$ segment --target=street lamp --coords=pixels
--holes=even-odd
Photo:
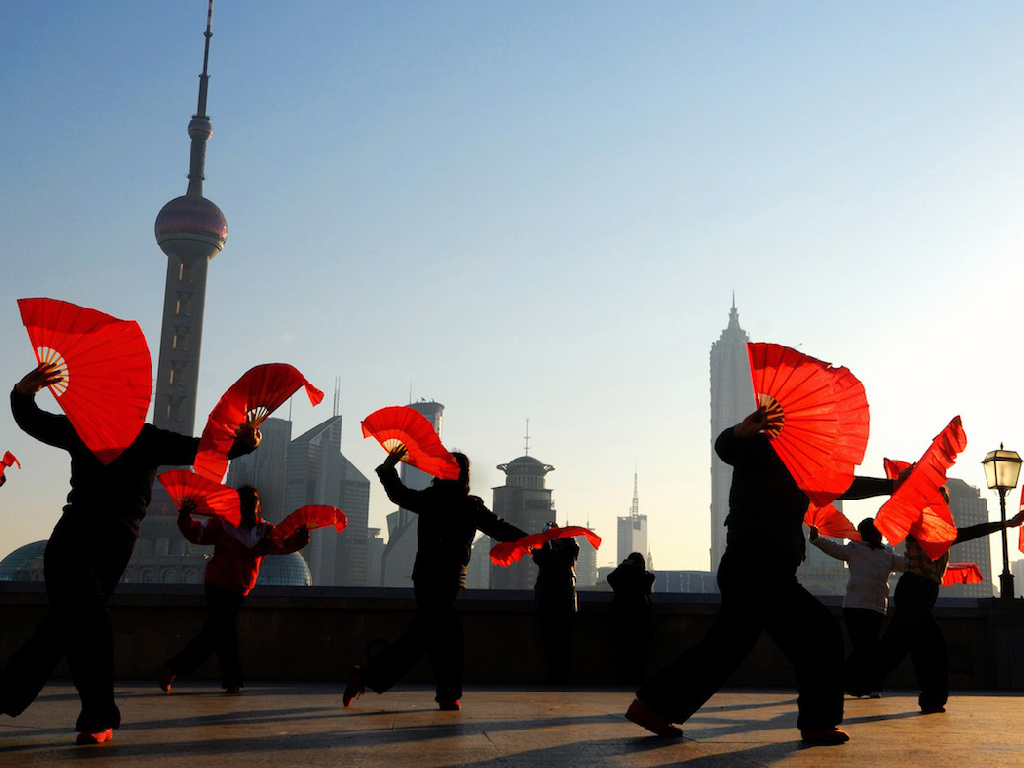
[[[1001,531],[1003,564],[1003,571],[1000,576],[1000,597],[1005,600],[1013,600],[1013,575],[1010,573],[1006,527],[1006,513],[1005,496],[1008,491],[1016,487],[1022,463],[1020,456],[1016,452],[1005,450],[1001,443],[1000,449],[989,452],[983,462],[988,488],[999,492],[1001,520],[1004,526]]]

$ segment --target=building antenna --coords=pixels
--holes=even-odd
[[[637,520],[639,518],[638,489],[637,472],[635,467],[634,476],[634,491],[631,508],[631,516],[633,520]]]
[[[529,455],[529,422],[530,420],[528,416],[526,419],[526,429],[525,440],[524,455],[527,456]]]
[[[335,386],[333,406],[333,416],[336,417],[340,414],[340,387],[341,377],[336,377],[335,382]]]

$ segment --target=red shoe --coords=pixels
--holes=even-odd
[[[107,729],[96,733],[82,732],[78,733],[76,740],[76,745],[85,745],[100,744],[112,740],[113,733],[112,729]]]
[[[809,730],[801,730],[801,740],[806,744],[814,746],[828,746],[841,744],[849,741],[849,735],[845,732],[837,728],[833,727],[831,728]]]
[[[352,700],[358,698],[365,693],[365,687],[361,675],[361,670],[359,665],[354,665],[351,670],[343,696],[343,706],[347,708],[350,704]]]
[[[684,734],[682,730],[674,726],[663,716],[637,699],[634,699],[625,713],[625,718],[660,736],[669,737],[680,737]]]
[[[170,691],[172,684],[176,677],[176,674],[172,672],[169,668],[164,668],[161,672],[159,679],[159,685],[161,690],[166,693]]]
[[[451,700],[449,701],[442,701],[438,702],[438,706],[440,711],[456,711],[461,709],[460,701],[456,700]]]

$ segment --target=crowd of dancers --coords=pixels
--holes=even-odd
[[[717,573],[722,605],[707,636],[654,675],[643,680],[647,642],[653,629],[650,608],[651,576],[637,552],[610,575],[617,615],[633,627],[618,640],[629,680],[642,682],[624,717],[661,737],[681,737],[680,726],[719,690],[765,631],[794,666],[798,695],[797,727],[805,744],[838,745],[849,738],[841,729],[844,694],[877,696],[885,677],[909,652],[919,681],[922,713],[944,712],[949,692],[945,640],[932,612],[949,555],[931,560],[911,536],[904,557],[892,553],[869,518],[860,524],[861,541],[842,545],[810,531],[810,541],[828,554],[849,562],[851,578],[842,610],[854,650],[845,663],[843,630],[834,616],[797,581],[796,571],[805,555],[804,519],[809,500],[768,440],[769,414],[762,407],[717,437],[715,452],[734,469],[729,504],[727,547]],[[114,694],[112,627],[106,606],[130,558],[160,465],[189,465],[195,460],[200,440],[147,425],[116,460],[103,464],[85,445],[66,416],[44,413],[35,402],[35,394],[61,378],[57,365],[43,363],[24,376],[10,394],[15,421],[28,435],[71,454],[71,474],[68,501],[44,551],[44,576],[49,608],[28,641],[11,655],[0,675],[0,712],[15,718],[31,704],[64,657],[81,700],[77,744],[108,742],[121,721]],[[367,663],[353,666],[341,698],[345,708],[368,690],[384,693],[405,677],[424,654],[429,656],[439,709],[458,710],[463,694],[464,636],[455,601],[465,584],[472,543],[478,531],[502,542],[515,542],[528,534],[494,514],[470,490],[470,462],[457,452],[458,476],[415,491],[404,486],[395,469],[406,450],[399,446],[376,470],[389,500],[418,515],[418,549],[412,576],[417,610],[409,627]],[[236,526],[219,519],[197,522],[188,503],[182,504],[177,525],[189,541],[215,547],[204,578],[209,617],[195,638],[165,664],[158,683],[165,692],[216,652],[227,693],[238,693],[244,684],[234,621],[258,575],[263,557],[298,551],[310,541],[305,526],[279,542],[261,516],[258,490],[248,486],[238,489],[242,521]],[[539,568],[537,602],[551,682],[565,681],[575,605],[573,566],[580,548],[570,538],[536,547],[531,553]],[[865,498],[893,493],[899,480],[856,477],[842,498]],[[262,437],[254,423],[241,424],[228,454],[232,458],[256,450]],[[959,530],[957,542],[1021,524],[1023,513],[1004,523],[990,523]],[[887,630],[879,637],[887,606],[889,573],[903,572],[894,594],[895,612]]]

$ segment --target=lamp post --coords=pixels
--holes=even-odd
[[[1005,497],[1007,492],[1016,487],[1022,463],[1020,456],[1016,452],[1005,450],[1001,443],[1000,449],[989,452],[983,462],[988,488],[999,492],[1001,520],[1004,526],[1001,531],[1003,564],[1003,571],[1000,575],[1000,598],[1006,600],[1012,600],[1014,595],[1013,582],[1013,575],[1010,573],[1006,527],[1006,512]]]

